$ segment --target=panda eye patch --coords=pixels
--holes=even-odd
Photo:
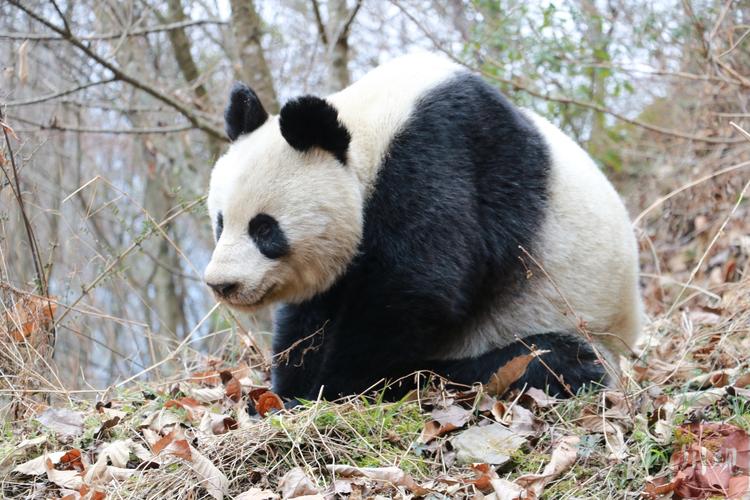
[[[217,241],[219,240],[221,235],[223,231],[223,214],[219,211],[216,222],[215,236]]]
[[[277,259],[285,255],[289,252],[289,244],[283,231],[274,217],[264,213],[259,213],[248,224],[248,236],[253,239],[258,248],[263,255],[271,259]]]

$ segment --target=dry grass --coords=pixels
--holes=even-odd
[[[325,467],[332,464],[381,467],[398,466],[424,485],[443,492],[450,481],[460,485],[449,496],[458,497],[476,495],[475,470],[455,462],[448,443],[456,433],[449,433],[427,447],[419,438],[435,398],[455,396],[435,389],[422,395],[427,399],[385,403],[357,397],[343,402],[309,402],[305,407],[260,418],[247,416],[239,405],[224,397],[201,404],[205,416],[189,418],[188,412],[166,402],[190,396],[199,397],[214,385],[185,380],[110,392],[106,397],[113,409],[124,412],[122,419],[105,433],[98,432],[109,416],[98,412],[91,402],[76,401],[70,406],[86,416],[81,435],[66,442],[33,420],[6,422],[2,449],[2,491],[5,498],[44,498],[65,493],[41,476],[31,477],[9,472],[13,466],[46,451],[80,449],[92,465],[106,443],[128,439],[153,449],[147,429],[161,437],[177,422],[194,450],[209,459],[227,478],[230,496],[255,487],[277,490],[281,478],[294,467],[301,467],[322,492],[331,486],[333,478]],[[750,278],[711,289],[712,310],[683,308],[654,319],[647,329],[648,346],[630,370],[627,389],[583,394],[548,407],[528,406],[545,425],[546,431],[530,437],[526,445],[513,455],[513,459],[497,469],[500,477],[513,480],[523,474],[538,473],[547,462],[556,439],[569,434],[582,438],[576,464],[545,489],[544,498],[621,498],[642,492],[650,477],[668,471],[670,457],[677,448],[679,426],[688,422],[725,422],[750,431],[750,403],[733,384],[747,384],[750,343]],[[129,467],[144,468],[128,479],[99,486],[111,498],[209,498],[205,476],[188,462],[172,456],[152,470],[131,454]],[[216,435],[207,430],[206,415],[236,420],[238,428]],[[616,434],[592,426],[591,415],[622,430],[622,442],[618,444]],[[386,484],[370,485],[368,491],[397,496],[408,491]],[[46,435],[46,442],[19,452],[14,451],[22,440]],[[477,393],[470,427],[491,418],[475,404],[482,396]],[[236,376],[250,389],[248,369]],[[512,405],[515,395],[504,397],[504,405]]]

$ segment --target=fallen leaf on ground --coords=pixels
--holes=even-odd
[[[225,394],[225,389],[221,386],[217,386],[213,387],[188,387],[185,392],[201,403],[210,403],[222,400]]]
[[[249,490],[245,491],[234,497],[234,500],[276,500],[280,498],[279,495],[269,490],[263,490],[259,488],[250,488]]]
[[[190,461],[191,459],[191,450],[187,441],[179,428],[175,428],[175,429],[155,443],[152,448],[152,451],[155,456],[163,452],[165,455],[172,455]]]
[[[235,402],[239,402],[241,398],[242,394],[242,388],[240,383],[238,379],[233,375],[231,371],[226,370],[219,373],[225,388],[225,395],[230,399]]]
[[[104,454],[100,454],[98,459],[94,464],[87,468],[84,478],[84,485],[93,486],[105,486],[114,480],[121,481],[125,480],[137,472],[135,469],[129,469],[108,465],[108,455]]]
[[[530,401],[535,405],[541,407],[549,407],[561,402],[557,398],[550,396],[545,392],[535,387],[531,387],[526,389],[519,399],[519,402]]]
[[[733,385],[736,387],[740,388],[744,388],[745,387],[750,386],[750,372],[749,372],[739,376]]]
[[[100,452],[100,456],[104,456],[110,461],[113,466],[120,467],[126,467],[130,454],[132,442],[131,440],[117,440],[105,445]]]
[[[175,412],[165,409],[161,409],[163,410],[155,411],[147,416],[146,416],[141,424],[141,426],[150,428],[157,433],[161,433],[165,428],[178,424],[183,423],[184,416],[179,415]]]
[[[257,399],[254,399],[254,402],[256,410],[261,417],[265,417],[270,410],[284,410],[284,404],[280,397],[271,391],[267,390],[257,395]]]
[[[682,471],[680,471],[670,480],[665,477],[654,478],[647,481],[644,490],[644,494],[649,498],[655,499],[661,496],[674,492],[676,488],[680,486],[684,480],[686,474]]]
[[[690,423],[675,428],[675,438],[684,444],[679,448],[674,450],[670,462],[673,477],[661,476],[647,481],[644,491],[645,496],[655,499],[662,495],[673,493],[675,498],[696,498],[703,499],[715,496],[730,498],[745,498],[750,492],[750,478],[746,474],[750,467],[750,436],[742,429],[731,424],[719,423]]]
[[[691,409],[702,409],[715,403],[725,397],[727,391],[723,388],[711,388],[703,391],[692,391],[680,393],[674,395],[674,403],[676,407],[685,407]]]
[[[456,459],[463,463],[486,463],[494,465],[499,465],[508,461],[513,453],[526,443],[526,439],[498,423],[493,423],[485,426],[475,426],[463,431],[450,440],[457,454]]]
[[[518,485],[510,481],[503,479],[493,479],[491,482],[496,500],[515,500],[525,498],[525,489]]]
[[[472,484],[478,489],[483,492],[493,489],[492,482],[493,480],[500,479],[493,467],[488,464],[472,464],[471,467],[475,473],[475,477],[466,481],[467,483]]]
[[[547,424],[542,420],[538,418],[530,411],[518,405],[514,405],[511,409],[511,420],[509,426],[510,430],[521,436],[529,437],[530,436],[538,436],[547,428]]]
[[[67,452],[60,458],[59,462],[60,470],[68,470],[83,471],[85,468],[82,458],[81,451],[78,449],[72,449]]]
[[[584,407],[581,415],[576,422],[584,429],[592,433],[600,433],[604,435],[606,445],[610,453],[609,458],[616,460],[622,460],[626,458],[628,454],[628,449],[625,443],[624,437],[626,428],[632,425],[632,420],[628,413],[622,414],[623,410],[615,408],[608,408],[604,405],[601,409],[595,406]]]
[[[13,472],[28,475],[42,475],[46,473],[46,467],[45,463],[48,458],[54,464],[59,463],[60,459],[64,456],[66,452],[61,451],[59,452],[55,452],[44,454],[14,467]]]
[[[318,493],[318,489],[310,478],[306,474],[304,470],[300,467],[294,467],[285,474],[278,483],[278,488],[281,492],[283,498],[293,498],[305,495],[313,495]]]
[[[222,500],[225,494],[228,494],[229,485],[229,481],[225,474],[215,466],[211,460],[206,457],[190,445],[189,450],[192,459],[190,464],[192,469],[200,479],[201,484],[212,497],[217,500]]]
[[[57,305],[53,300],[29,295],[24,297],[16,302],[11,310],[5,313],[4,318],[3,325],[10,325],[10,335],[17,342],[30,342],[34,345],[37,344],[37,339],[40,333],[44,334],[52,320],[56,311]]]
[[[507,411],[507,409],[504,403],[500,401],[495,401],[495,402],[490,409],[491,413],[497,422],[502,423],[506,423],[505,418]]]
[[[750,476],[744,475],[746,476],[738,476],[730,478],[729,483],[727,490],[727,497],[733,499],[747,498],[747,495],[750,490]]]
[[[580,441],[579,436],[568,436],[563,438],[557,443],[552,452],[550,462],[546,465],[541,474],[531,474],[518,477],[515,481],[515,483],[525,488],[535,495],[531,498],[539,497],[547,484],[555,479],[570,468],[575,462],[577,457],[578,445]]]
[[[61,487],[76,490],[80,488],[83,484],[83,478],[81,472],[73,470],[56,470],[54,462],[45,456],[45,465],[47,477],[49,481]]]
[[[550,351],[534,351],[529,354],[518,356],[510,360],[496,371],[484,387],[488,395],[500,397],[509,389],[511,385],[522,377],[525,373],[529,364],[537,357]]]
[[[250,376],[251,370],[249,366],[243,363],[237,367],[229,370],[219,370],[215,369],[202,371],[193,372],[191,375],[191,382],[212,386],[220,384],[222,382],[220,373],[223,371],[229,371],[236,379],[240,380],[249,376]]]
[[[358,467],[343,465],[327,465],[326,467],[332,474],[344,477],[364,477],[373,480],[386,482],[396,486],[402,486],[408,489],[417,496],[425,496],[429,491],[422,487],[409,475],[400,468],[395,466],[387,467]]]
[[[324,493],[324,497],[327,496],[334,495],[336,498],[347,497],[352,494],[353,490],[352,485],[352,481],[348,479],[334,479],[334,480]]]
[[[57,409],[49,408],[35,418],[35,419],[64,438],[72,438],[82,434],[84,419],[82,413],[64,408]]]
[[[198,420],[206,410],[202,404],[194,398],[190,397],[183,397],[178,399],[169,400],[164,403],[164,408],[181,408],[186,410],[189,419],[192,421]]]
[[[436,408],[431,413],[432,418],[442,425],[450,424],[456,427],[456,428],[461,427],[467,423],[471,417],[472,412],[457,405],[452,405],[446,408]]]
[[[420,437],[420,441],[425,444],[442,435],[464,426],[471,418],[472,412],[457,405],[452,405],[446,408],[437,408],[431,412],[432,420],[425,423]]]

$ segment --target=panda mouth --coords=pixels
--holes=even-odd
[[[264,289],[261,293],[255,294],[253,299],[248,301],[244,300],[240,301],[234,300],[226,300],[227,304],[234,307],[241,308],[245,308],[252,309],[256,308],[261,305],[266,298],[273,292],[277,285],[274,283]]]

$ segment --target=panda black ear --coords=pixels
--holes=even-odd
[[[263,107],[258,97],[252,89],[242,82],[235,82],[230,93],[229,101],[224,113],[225,125],[225,129],[228,136],[231,141],[235,140],[241,135],[249,133],[261,126],[268,119],[268,114]]]
[[[313,96],[302,96],[291,101],[284,105],[280,112],[280,127],[282,135],[289,144],[298,151],[306,151],[313,147],[318,147],[331,153],[342,163],[346,165],[346,156],[351,138],[349,131],[339,120],[337,110],[329,103],[323,99]]]

